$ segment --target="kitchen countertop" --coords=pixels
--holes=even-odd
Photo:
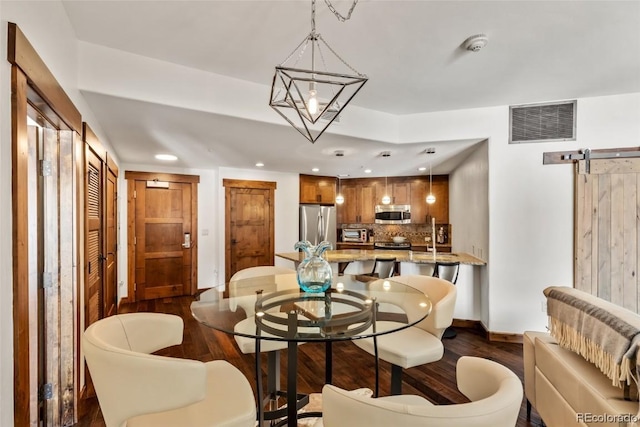
[[[374,260],[377,258],[396,258],[398,262],[407,262],[419,264],[434,264],[434,259],[433,254],[429,252],[424,252],[397,250],[380,250],[351,249],[347,250],[333,250],[324,252],[324,258],[331,263],[340,263],[345,262]],[[486,265],[486,262],[468,253],[436,253],[436,257],[435,261],[446,262],[460,262],[461,264],[476,265]],[[296,262],[301,262],[304,258],[304,252],[291,252],[289,253],[278,253],[276,256]]]

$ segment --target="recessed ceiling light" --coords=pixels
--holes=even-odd
[[[319,168],[315,167],[317,168],[312,168],[312,172],[319,172]]]
[[[155,157],[156,159],[166,161],[175,161],[178,159],[177,156],[170,154],[156,154]]]
[[[419,166],[418,171],[424,171],[428,168],[424,167],[420,167]]]
[[[258,162],[254,165],[257,167],[263,167],[264,165],[264,163],[260,162]]]
[[[370,169],[365,169],[364,172],[365,173],[369,174],[370,173],[373,171]]]

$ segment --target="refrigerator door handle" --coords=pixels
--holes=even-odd
[[[320,243],[320,242],[325,240],[325,236],[324,225],[323,217],[321,211],[319,211],[318,216],[317,228],[318,232],[318,242],[316,242],[316,244]]]

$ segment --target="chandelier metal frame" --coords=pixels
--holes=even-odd
[[[315,21],[315,0],[312,0],[311,21],[311,31],[285,60],[279,65],[275,67],[275,73],[273,78],[269,105],[291,125],[313,144],[334,121],[367,81],[369,77],[358,72],[335,52],[316,30]],[[342,64],[355,74],[327,71],[325,57],[323,52],[325,48]],[[328,0],[324,0],[329,8],[340,21],[345,21],[349,19],[358,0],[354,0],[346,17],[338,13]],[[305,53],[311,45],[311,69],[300,68],[296,66]],[[317,88],[323,88],[324,101],[319,101],[317,97]],[[316,59],[318,55],[324,67],[324,70],[316,68]],[[285,65],[292,57],[296,57],[295,63],[292,67]]]

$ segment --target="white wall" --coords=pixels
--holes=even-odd
[[[542,311],[543,289],[551,285],[573,285],[573,168],[569,165],[542,165],[543,152],[594,148],[639,146],[640,136],[640,93],[613,96],[578,99],[577,114],[577,140],[570,142],[521,144],[508,145],[508,106],[443,112],[406,116],[401,119],[400,129],[406,139],[442,140],[481,137],[489,139],[489,245],[490,251],[487,268],[489,288],[487,309],[490,317],[485,325],[493,332],[520,333],[528,329],[543,330],[547,324],[546,314]]]
[[[127,296],[128,285],[127,266],[127,183],[124,177],[124,171],[166,172],[201,176],[198,186],[198,229],[197,233],[198,245],[198,288],[210,288],[224,283],[225,269],[224,235],[225,225],[225,193],[221,183],[223,179],[257,180],[276,182],[275,201],[275,252],[291,252],[298,236],[298,207],[299,179],[298,174],[294,174],[226,168],[205,170],[201,169],[163,168],[140,165],[124,164],[120,169],[118,202],[120,228],[119,235],[120,249],[118,261],[119,278],[122,283],[118,291],[119,299]],[[291,266],[288,261],[276,258],[276,265]],[[207,230],[208,235],[203,235],[203,230]]]
[[[452,227],[453,243],[452,252],[467,252],[488,262],[489,250],[489,141],[484,141],[449,175],[449,216]],[[471,273],[474,278],[471,282],[472,286],[465,288],[460,284],[454,317],[470,320],[480,320],[487,328],[489,324],[489,292],[488,271],[487,267],[475,267]],[[462,307],[468,307],[463,313],[467,317],[460,317],[459,312]]]

